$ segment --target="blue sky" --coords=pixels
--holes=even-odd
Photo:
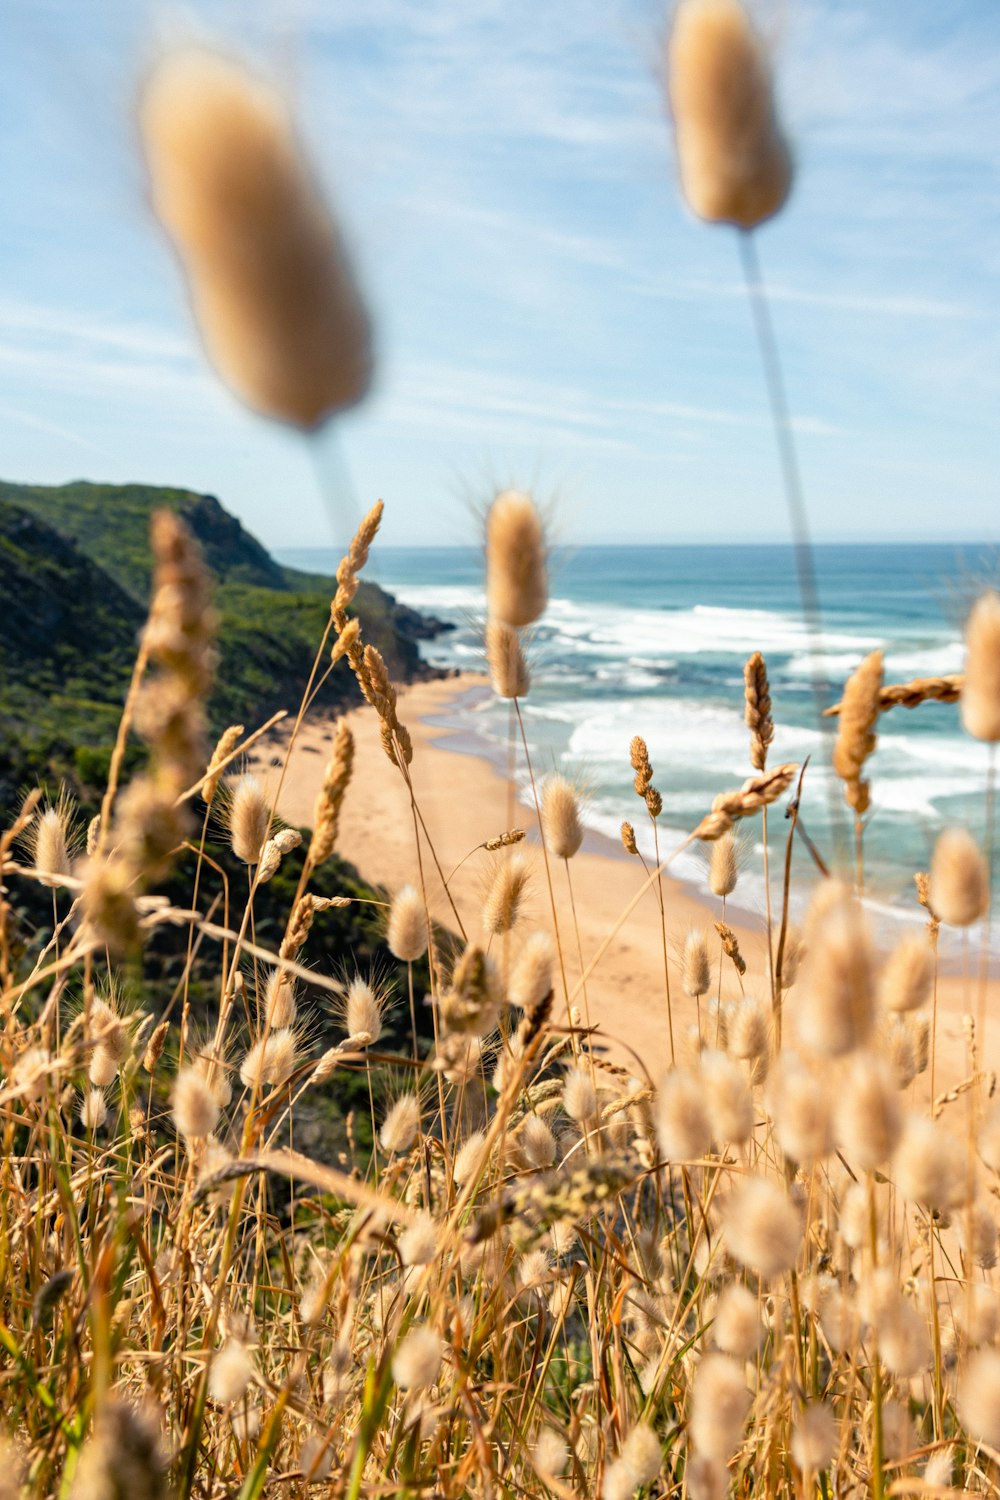
[[[132,0],[8,0],[0,75],[0,178],[5,188],[0,250],[0,477],[53,483],[77,477],[179,484],[215,493],[271,546],[339,545],[362,507],[384,497],[387,541],[467,542],[476,538],[475,512],[499,484],[534,487],[565,541],[782,539],[787,533],[774,444],[734,234],[695,222],[681,203],[658,74],[668,10],[643,0],[245,0],[171,13]],[[814,533],[819,537],[1000,539],[1000,9],[988,0],[930,4],[920,0],[778,0],[755,11],[774,46],[783,115],[797,155],[797,181],[786,211],[758,236],[785,365]],[[147,208],[131,116],[136,80],[159,40],[195,26],[244,50],[284,84],[350,241],[378,331],[378,379],[371,399],[314,443],[248,414],[215,380],[196,343],[178,270]]]

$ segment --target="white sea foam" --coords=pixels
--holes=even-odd
[[[832,724],[821,731],[814,719],[812,678],[841,685],[868,652],[880,646],[886,651],[886,681],[962,670],[963,649],[953,630],[916,604],[881,608],[878,594],[851,582],[828,608],[818,653],[786,583],[775,595],[788,609],[690,602],[697,584],[664,583],[662,609],[648,603],[660,595],[640,589],[632,604],[620,579],[617,598],[598,602],[573,597],[561,579],[557,593],[528,641],[534,688],[520,707],[538,775],[555,765],[582,776],[593,790],[585,816],[588,825],[617,841],[622,818],[633,820],[645,856],[654,857],[649,824],[632,789],[627,745],[635,732],[646,738],[664,805],[661,851],[696,825],[718,790],[739,785],[749,773],[748,734],[744,721],[742,665],[750,651],[760,649],[767,660],[777,729],[769,762],[810,760],[802,815],[811,835],[828,856],[836,846],[829,819],[833,802],[851,819],[829,764]],[[974,818],[980,809],[987,762],[982,748],[958,733],[954,711],[928,704],[912,713],[897,708],[880,723],[878,749],[868,768],[873,792],[865,849],[872,880],[893,877],[901,894],[905,869],[917,868],[944,822]],[[458,628],[423,647],[432,661],[480,667],[484,594],[480,583],[388,585],[402,602],[453,621]],[[498,760],[510,733],[508,706],[486,700],[476,708],[469,722]],[[763,888],[758,862],[741,876],[742,906],[762,906]],[[704,859],[687,852],[671,872],[704,886]],[[759,853],[760,825],[756,819],[743,830]],[[771,823],[774,845],[784,844],[783,820]]]

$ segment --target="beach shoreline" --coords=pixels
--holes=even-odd
[[[453,933],[461,923],[470,942],[484,942],[481,907],[495,858],[481,846],[516,826],[526,831],[518,849],[531,867],[524,908],[512,941],[539,927],[554,935],[547,876],[551,874],[569,992],[584,1024],[596,1025],[609,1058],[657,1077],[672,1059],[691,1056],[699,1007],[681,988],[682,949],[690,930],[705,931],[712,960],[712,998],[737,999],[741,993],[770,994],[764,913],[740,907],[738,897],[724,904],[689,881],[663,875],[666,940],[656,893],[640,860],[599,832],[588,830],[582,848],[566,868],[546,870],[533,807],[517,801],[509,780],[477,741],[473,713],[490,692],[486,677],[465,673],[413,683],[399,689],[398,711],[413,740],[412,784],[415,803],[426,832],[418,850],[409,790],[380,745],[378,716],[365,704],[345,715],[355,738],[354,770],[342,806],[336,849],[370,883],[390,891],[424,881],[433,917]],[[277,812],[293,826],[310,826],[332,740],[333,719],[314,718],[301,725],[285,774]],[[937,1088],[948,1087],[966,1074],[963,1013],[978,1009],[973,975],[943,974],[939,983]],[[268,779],[286,753],[291,731],[283,725],[259,747],[249,767]],[[713,923],[724,919],[735,933],[748,970],[742,980],[722,949]],[[1000,1032],[995,1023],[980,1063],[1000,1057]],[[670,975],[669,1012],[664,974],[664,940]],[[989,981],[990,1010],[994,1009],[1000,986]],[[567,1019],[561,995],[555,1020]],[[774,930],[781,917],[775,889]],[[574,931],[570,913],[575,908],[579,932]],[[450,873],[461,864],[461,876],[452,882]]]

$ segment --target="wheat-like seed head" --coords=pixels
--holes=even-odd
[[[870,802],[869,784],[862,779],[861,772],[865,762],[875,749],[876,737],[874,730],[880,711],[880,694],[883,678],[883,657],[881,651],[875,651],[865,658],[846,684],[841,705],[837,737],[833,752],[833,767],[845,784],[844,793],[846,802],[860,816],[868,809]]]
[[[211,804],[217,790],[223,765],[232,754],[244,735],[244,725],[235,724],[228,727],[219,738],[208,764],[206,775],[200,789],[200,795],[207,805]]]
[[[750,731],[751,763],[756,771],[765,770],[768,750],[773,739],[774,731],[768,675],[764,659],[759,651],[753,653],[746,663],[744,669],[745,699],[745,722]]]
[[[307,856],[309,865],[314,868],[328,859],[335,845],[343,801],[353,771],[354,755],[354,736],[345,720],[340,720],[335,731],[331,755],[325,770],[321,789],[315,803],[312,835]]]

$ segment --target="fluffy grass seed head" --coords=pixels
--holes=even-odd
[[[106,1098],[102,1089],[93,1086],[83,1094],[79,1109],[79,1117],[81,1125],[88,1131],[95,1132],[103,1127],[107,1119],[108,1109]]]
[[[619,1457],[620,1462],[631,1478],[635,1489],[652,1483],[660,1472],[663,1456],[661,1442],[654,1429],[641,1421],[632,1427],[625,1438]]]
[[[943,831],[936,841],[931,862],[929,898],[934,915],[949,926],[968,927],[985,914],[989,900],[989,879],[987,865],[981,850],[970,833],[965,828],[953,827]]]
[[[46,1091],[52,1060],[47,1050],[39,1046],[31,1046],[21,1053],[5,1083],[24,1103],[33,1103],[42,1098]]]
[[[401,1260],[405,1266],[422,1266],[430,1263],[437,1253],[439,1240],[437,1224],[429,1213],[421,1212],[399,1235],[397,1242]]]
[[[985,1443],[995,1449],[1000,1447],[1000,1352],[995,1349],[985,1349],[977,1352],[971,1357],[959,1384],[958,1411],[963,1424],[974,1441]]]
[[[436,1331],[426,1323],[412,1327],[397,1347],[392,1358],[392,1374],[398,1386],[405,1390],[421,1390],[433,1385],[440,1371],[443,1354],[441,1340]]]
[[[543,931],[535,931],[526,939],[514,963],[508,985],[508,999],[510,1003],[530,1013],[542,1002],[551,991],[555,953],[551,939]]]
[[[518,630],[502,620],[492,618],[487,621],[485,632],[485,650],[488,669],[494,693],[500,698],[510,700],[524,698],[529,692],[531,679]]]
[[[746,1142],[752,1134],[754,1122],[753,1102],[745,1073],[738,1063],[721,1051],[711,1050],[702,1053],[700,1066],[706,1106],[714,1140],[721,1147],[727,1145],[737,1146]]]
[[[557,1144],[553,1133],[543,1118],[533,1114],[527,1117],[519,1133],[518,1140],[529,1165],[536,1169],[545,1169],[552,1166],[555,1161],[557,1153]]]
[[[546,606],[548,594],[546,546],[543,524],[536,505],[529,495],[515,490],[506,490],[497,495],[489,509],[486,521],[486,589],[489,618],[515,628],[527,626],[539,618]]]
[[[383,1021],[386,1005],[386,995],[380,987],[358,974],[349,983],[341,1009],[341,1016],[347,1035],[355,1039],[361,1045],[374,1046],[382,1035]]]
[[[453,965],[450,988],[440,997],[440,1015],[445,1031],[455,1036],[485,1036],[495,1029],[499,1021],[503,992],[499,970],[494,960],[477,944],[469,944]]]
[[[816,1473],[828,1467],[836,1453],[838,1444],[838,1432],[835,1414],[829,1405],[822,1402],[809,1403],[798,1415],[793,1422],[790,1450],[795,1463],[803,1473]]]
[[[685,1481],[688,1500],[725,1500],[729,1492],[729,1473],[726,1463],[698,1453],[689,1453],[685,1467]]]
[[[484,1132],[476,1131],[467,1137],[456,1153],[452,1170],[452,1174],[456,1183],[463,1185],[476,1177],[481,1170],[485,1159],[486,1139]]]
[[[769,58],[743,6],[736,0],[682,0],[676,9],[668,45],[667,82],[674,124],[682,191],[694,213],[711,222],[727,222],[748,230],[780,211],[793,179],[791,157],[777,122]]]
[[[576,789],[568,779],[560,774],[554,773],[547,777],[543,785],[541,815],[543,837],[547,848],[554,857],[567,860],[577,853],[583,841],[584,831],[580,815],[579,797]]]
[[[266,842],[271,821],[271,807],[260,780],[252,774],[245,774],[226,784],[226,816],[231,846],[236,857],[248,865],[255,865],[259,860]]]
[[[253,1375],[253,1365],[245,1344],[238,1339],[230,1338],[222,1346],[216,1354],[210,1366],[208,1384],[209,1392],[214,1400],[225,1406],[230,1406],[244,1397]]]
[[[965,672],[960,701],[960,710],[963,724],[968,733],[983,741],[994,742],[1000,740],[1000,594],[989,589],[976,601],[969,615],[965,630],[966,650]]]
[[[732,1281],[719,1295],[711,1331],[712,1338],[720,1350],[739,1359],[748,1360],[757,1348],[763,1335],[763,1326],[758,1298],[746,1286]]]
[[[88,1075],[91,1083],[100,1088],[108,1088],[114,1081],[118,1072],[118,1062],[110,1050],[102,1044],[98,1044],[91,1054]]]
[[[127,1023],[121,1012],[121,998],[115,985],[111,984],[103,995],[92,998],[89,1016],[89,1034],[115,1063],[119,1064],[125,1059],[129,1046],[129,1032]]]
[[[497,936],[510,932],[517,921],[529,875],[528,865],[521,855],[513,855],[498,860],[493,869],[483,906],[483,926],[487,933]]]
[[[695,1449],[705,1456],[723,1462],[731,1458],[739,1446],[752,1399],[741,1366],[725,1354],[706,1354],[700,1362],[692,1384],[689,1431]]]
[[[783,1152],[800,1166],[809,1167],[829,1154],[833,1146],[830,1098],[823,1080],[793,1054],[785,1052],[779,1057],[776,1069],[769,1082],[767,1104],[774,1123],[776,1137]]]
[[[967,1181],[965,1152],[960,1141],[939,1124],[924,1116],[912,1114],[906,1122],[892,1161],[892,1178],[898,1192],[911,1201],[945,1213],[961,1204],[966,1197]]]
[[[366,393],[371,373],[370,328],[340,238],[306,165],[282,96],[274,87],[250,74],[240,63],[202,47],[189,45],[164,54],[149,72],[140,100],[139,121],[150,177],[153,208],[173,240],[187,275],[194,311],[209,356],[230,387],[256,412],[312,429],[331,412],[352,405]]]
[[[799,1037],[808,1048],[826,1057],[845,1055],[862,1044],[871,1031],[874,1013],[874,957],[866,921],[858,904],[846,895],[825,904],[827,892],[820,888],[825,905],[821,916],[810,916],[810,937],[796,1019]]]
[[[731,1056],[746,1061],[754,1061],[766,1055],[770,1045],[771,1025],[770,1011],[765,1002],[756,996],[746,995],[730,1007],[726,1013],[726,1046]]]
[[[402,1095],[391,1104],[380,1129],[379,1136],[380,1144],[389,1155],[406,1153],[413,1144],[418,1134],[420,1123],[420,1106],[418,1098],[415,1094],[410,1093]]]
[[[895,1079],[888,1064],[874,1053],[859,1053],[850,1063],[840,1083],[835,1110],[835,1131],[838,1143],[852,1165],[865,1171],[874,1169],[887,1161],[897,1146],[902,1130],[902,1113]]]
[[[245,1055],[240,1068],[240,1078],[245,1087],[252,1090],[267,1086],[278,1088],[287,1082],[298,1065],[300,1058],[297,1038],[293,1028],[272,1032],[266,1039],[262,1036],[253,1043]]]
[[[542,1477],[558,1477],[563,1474],[569,1459],[569,1446],[564,1436],[551,1427],[544,1427],[537,1435],[531,1449],[531,1462],[536,1472]]]
[[[678,1069],[667,1074],[658,1085],[655,1108],[655,1119],[658,1144],[663,1158],[670,1162],[689,1162],[703,1158],[710,1148],[712,1140],[712,1123],[706,1103],[706,1092],[702,1080],[691,1072]]]
[[[188,1139],[202,1139],[214,1133],[219,1120],[219,1106],[216,1096],[203,1075],[194,1065],[180,1069],[175,1081],[171,1098],[174,1122],[179,1134]]]
[[[286,971],[276,968],[269,973],[265,989],[265,1013],[269,1026],[273,1029],[284,1029],[295,1025],[297,1010],[297,1004],[294,979]]]
[[[753,1176],[734,1192],[725,1205],[724,1220],[724,1238],[728,1251],[737,1261],[765,1278],[777,1276],[795,1266],[802,1237],[802,1226],[799,1212],[784,1190],[772,1181]]]
[[[99,1405],[89,1434],[81,1449],[69,1492],[70,1500],[118,1500],[122,1496],[132,1500],[167,1500],[166,1463],[161,1447],[161,1418],[153,1405],[138,1407],[112,1394]]]
[[[878,983],[878,998],[882,1007],[891,1012],[902,1013],[920,1009],[929,1002],[933,985],[935,961],[933,950],[924,932],[906,934],[892,951],[883,967]]]
[[[739,873],[740,841],[734,830],[728,830],[712,843],[709,862],[708,883],[712,894],[721,899],[729,896],[736,888]]]
[[[697,998],[707,993],[711,983],[711,972],[707,938],[704,932],[692,928],[686,937],[683,951],[682,982],[685,993],[693,998]]]
[[[391,903],[388,922],[387,943],[391,953],[401,962],[414,962],[422,957],[427,948],[427,921],[422,898],[413,884],[406,884],[396,893]]]
[[[978,1199],[964,1209],[955,1219],[959,1243],[966,1254],[982,1269],[989,1270],[996,1265],[998,1253],[998,1226],[993,1210],[988,1200]],[[991,1286],[981,1284],[977,1289],[988,1299],[986,1308],[974,1310],[978,1326],[982,1327],[984,1320],[991,1319],[989,1331],[982,1333],[976,1342],[988,1342],[994,1339],[1000,1318],[1000,1305]]]
[[[46,883],[55,884],[53,877],[69,874],[71,869],[69,816],[65,799],[61,798],[57,804],[48,806],[38,813],[30,826],[31,849],[34,865],[41,875],[48,878]]]
[[[576,1123],[583,1124],[593,1119],[597,1111],[597,1097],[590,1071],[581,1065],[570,1069],[565,1076],[563,1088],[563,1107],[567,1116]]]

